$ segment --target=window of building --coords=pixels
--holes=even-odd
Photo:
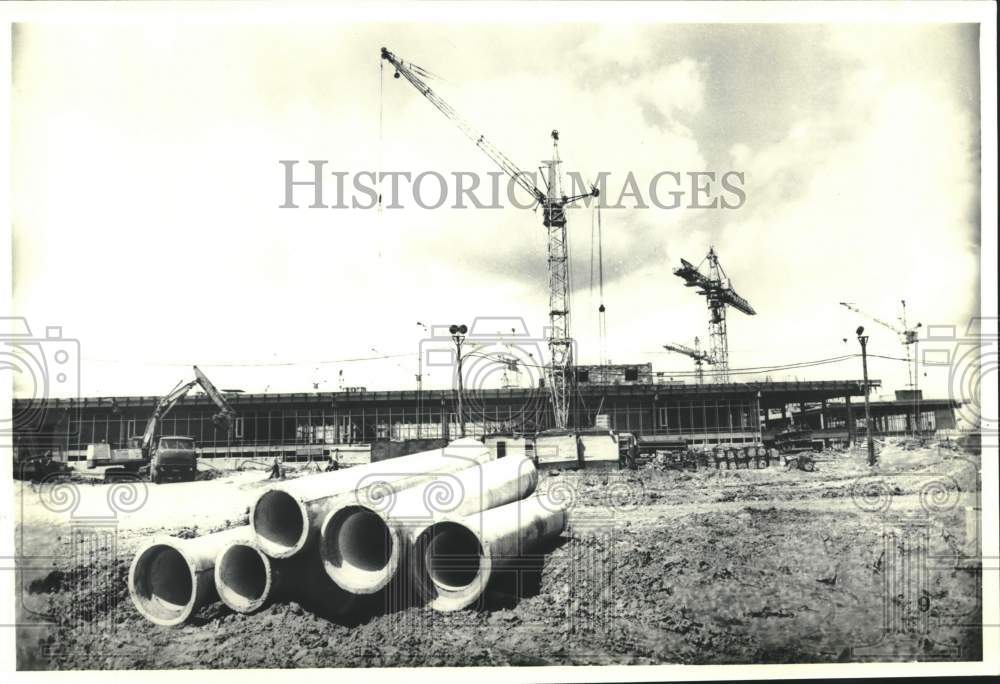
[[[238,438],[242,438],[244,435],[244,426],[242,417],[237,417],[234,422],[233,431],[234,437]]]
[[[584,370],[578,369],[576,372],[576,381],[582,383],[586,383],[590,381],[590,375],[588,370]]]
[[[637,368],[625,368],[624,375],[625,381],[629,382],[633,382],[638,381],[639,377],[639,372]]]
[[[670,426],[668,412],[668,407],[659,407],[658,409],[659,427],[666,428]]]

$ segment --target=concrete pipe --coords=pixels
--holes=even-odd
[[[262,493],[253,504],[250,514],[250,523],[258,547],[272,558],[288,558],[300,552],[318,537],[320,527],[327,513],[347,495],[356,495],[372,500],[392,496],[395,492],[429,479],[436,473],[453,472],[494,459],[496,455],[478,440],[467,438],[450,443],[447,447],[332,472],[303,477],[274,487]]]
[[[439,611],[460,610],[476,602],[483,593],[498,570],[515,564],[529,554],[557,538],[566,527],[567,516],[564,508],[545,495],[538,495],[458,519],[439,521],[425,528],[415,539],[411,566],[412,578],[419,594],[433,608]]]
[[[130,596],[138,612],[155,624],[166,626],[178,625],[188,620],[195,610],[218,599],[215,581],[214,567],[219,551],[235,541],[252,539],[250,526],[241,526],[191,539],[171,537],[156,537],[141,546],[134,557],[129,571],[128,586]]]
[[[371,594],[386,586],[404,563],[416,535],[434,521],[443,517],[461,517],[516,501],[531,494],[537,485],[538,475],[532,460],[522,456],[512,456],[453,473],[441,473],[431,480],[400,491],[385,507],[368,505],[353,498],[328,512],[322,526],[319,549],[325,571],[340,587],[353,594]]]
[[[236,539],[220,550],[215,563],[215,583],[219,597],[233,612],[252,613],[275,601],[294,600],[316,612],[329,616],[343,616],[349,614],[357,604],[356,597],[342,590],[323,571],[317,552],[307,552],[290,559],[272,559],[261,551],[251,539]]]

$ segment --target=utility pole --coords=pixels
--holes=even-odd
[[[869,398],[869,387],[866,350],[869,337],[864,334],[864,326],[859,326],[856,331],[857,336],[862,350],[863,372],[866,428],[868,456],[868,464],[873,467],[877,464],[873,442]]]
[[[462,356],[462,347],[468,328],[463,324],[461,325],[451,325],[449,331],[456,345],[457,353],[458,393],[458,400],[457,404],[460,437],[464,438],[466,434],[463,409],[463,396],[464,392],[463,381]]]
[[[417,439],[422,437],[423,414],[422,413],[422,389],[423,379],[422,362],[424,350],[422,342],[418,347],[418,370],[416,378],[418,382],[417,411]],[[417,325],[421,327],[430,336],[431,332],[423,322],[418,321]]]

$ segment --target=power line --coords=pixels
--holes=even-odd
[[[412,357],[413,352],[323,360],[307,360],[283,362],[250,361],[246,362],[198,362],[199,366],[211,368],[234,367],[240,368],[313,366],[330,365],[346,363],[378,361]],[[850,354],[836,357],[785,364],[730,369],[731,374],[756,374],[814,367],[833,364],[860,358],[860,354]],[[192,363],[130,361],[118,359],[99,359],[83,357],[83,362],[114,365],[137,365],[161,367],[188,367]],[[506,363],[501,352],[486,353],[470,351],[464,357],[476,357],[492,360],[498,363]],[[549,367],[546,363],[531,363],[518,359],[518,365],[544,370]],[[906,362],[906,358],[868,354],[869,358]],[[670,372],[669,375],[679,377],[695,377],[697,372],[691,371]]]
[[[307,360],[284,362],[251,361],[247,362],[206,362],[200,361],[198,365],[204,367],[284,367],[330,365],[344,363],[374,361],[409,357],[413,357],[413,352],[393,354],[385,354],[373,356],[325,360]],[[125,364],[164,367],[186,367],[194,364],[188,363],[166,362],[148,362],[89,358],[85,357],[81,360],[89,363],[112,364]]]

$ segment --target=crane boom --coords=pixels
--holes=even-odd
[[[916,389],[919,382],[919,374],[916,365],[917,361],[911,353],[911,345],[915,345],[918,340],[918,329],[923,326],[920,322],[910,328],[906,321],[906,301],[901,299],[902,313],[900,317],[901,326],[896,326],[886,322],[860,309],[853,302],[840,302],[840,304],[849,310],[862,316],[888,329],[898,335],[903,346],[907,368],[908,382],[908,387]]]
[[[524,171],[487,139],[430,88],[421,76],[427,74],[426,70],[404,61],[383,46],[381,50],[381,59],[390,63],[395,69],[394,77],[406,79],[509,177],[532,196],[543,209],[543,224],[547,231],[549,310],[549,324],[548,343],[550,358],[548,369],[549,390],[553,408],[555,428],[567,428],[569,420],[570,382],[570,370],[573,360],[569,313],[570,277],[565,208],[570,203],[586,197],[597,197],[600,193],[595,185],[588,193],[571,196],[562,195],[559,179],[558,131],[552,130],[553,156],[545,162],[547,167],[546,190],[540,189]]]
[[[906,331],[900,329],[895,326],[884,321],[860,309],[852,303],[848,302],[840,302],[841,305],[850,310],[890,330],[899,335],[906,335]]]
[[[668,350],[688,356],[693,359],[711,363],[713,362],[707,352],[697,351],[684,345],[676,344],[664,344],[663,347]]]
[[[710,353],[699,350],[699,340],[696,336],[694,348],[679,344],[664,344],[663,347],[669,351],[685,355],[693,359],[695,364],[696,376],[699,384],[703,384],[703,370],[702,365],[705,363],[712,364],[716,363]]]
[[[516,182],[539,202],[545,200],[545,193],[528,180],[529,176],[523,171],[498,148],[489,141],[443,99],[435,93],[427,83],[410,67],[417,67],[403,61],[383,46],[380,57],[390,63],[395,69],[395,78],[402,76],[429,100],[445,117],[449,119],[506,174]]]

